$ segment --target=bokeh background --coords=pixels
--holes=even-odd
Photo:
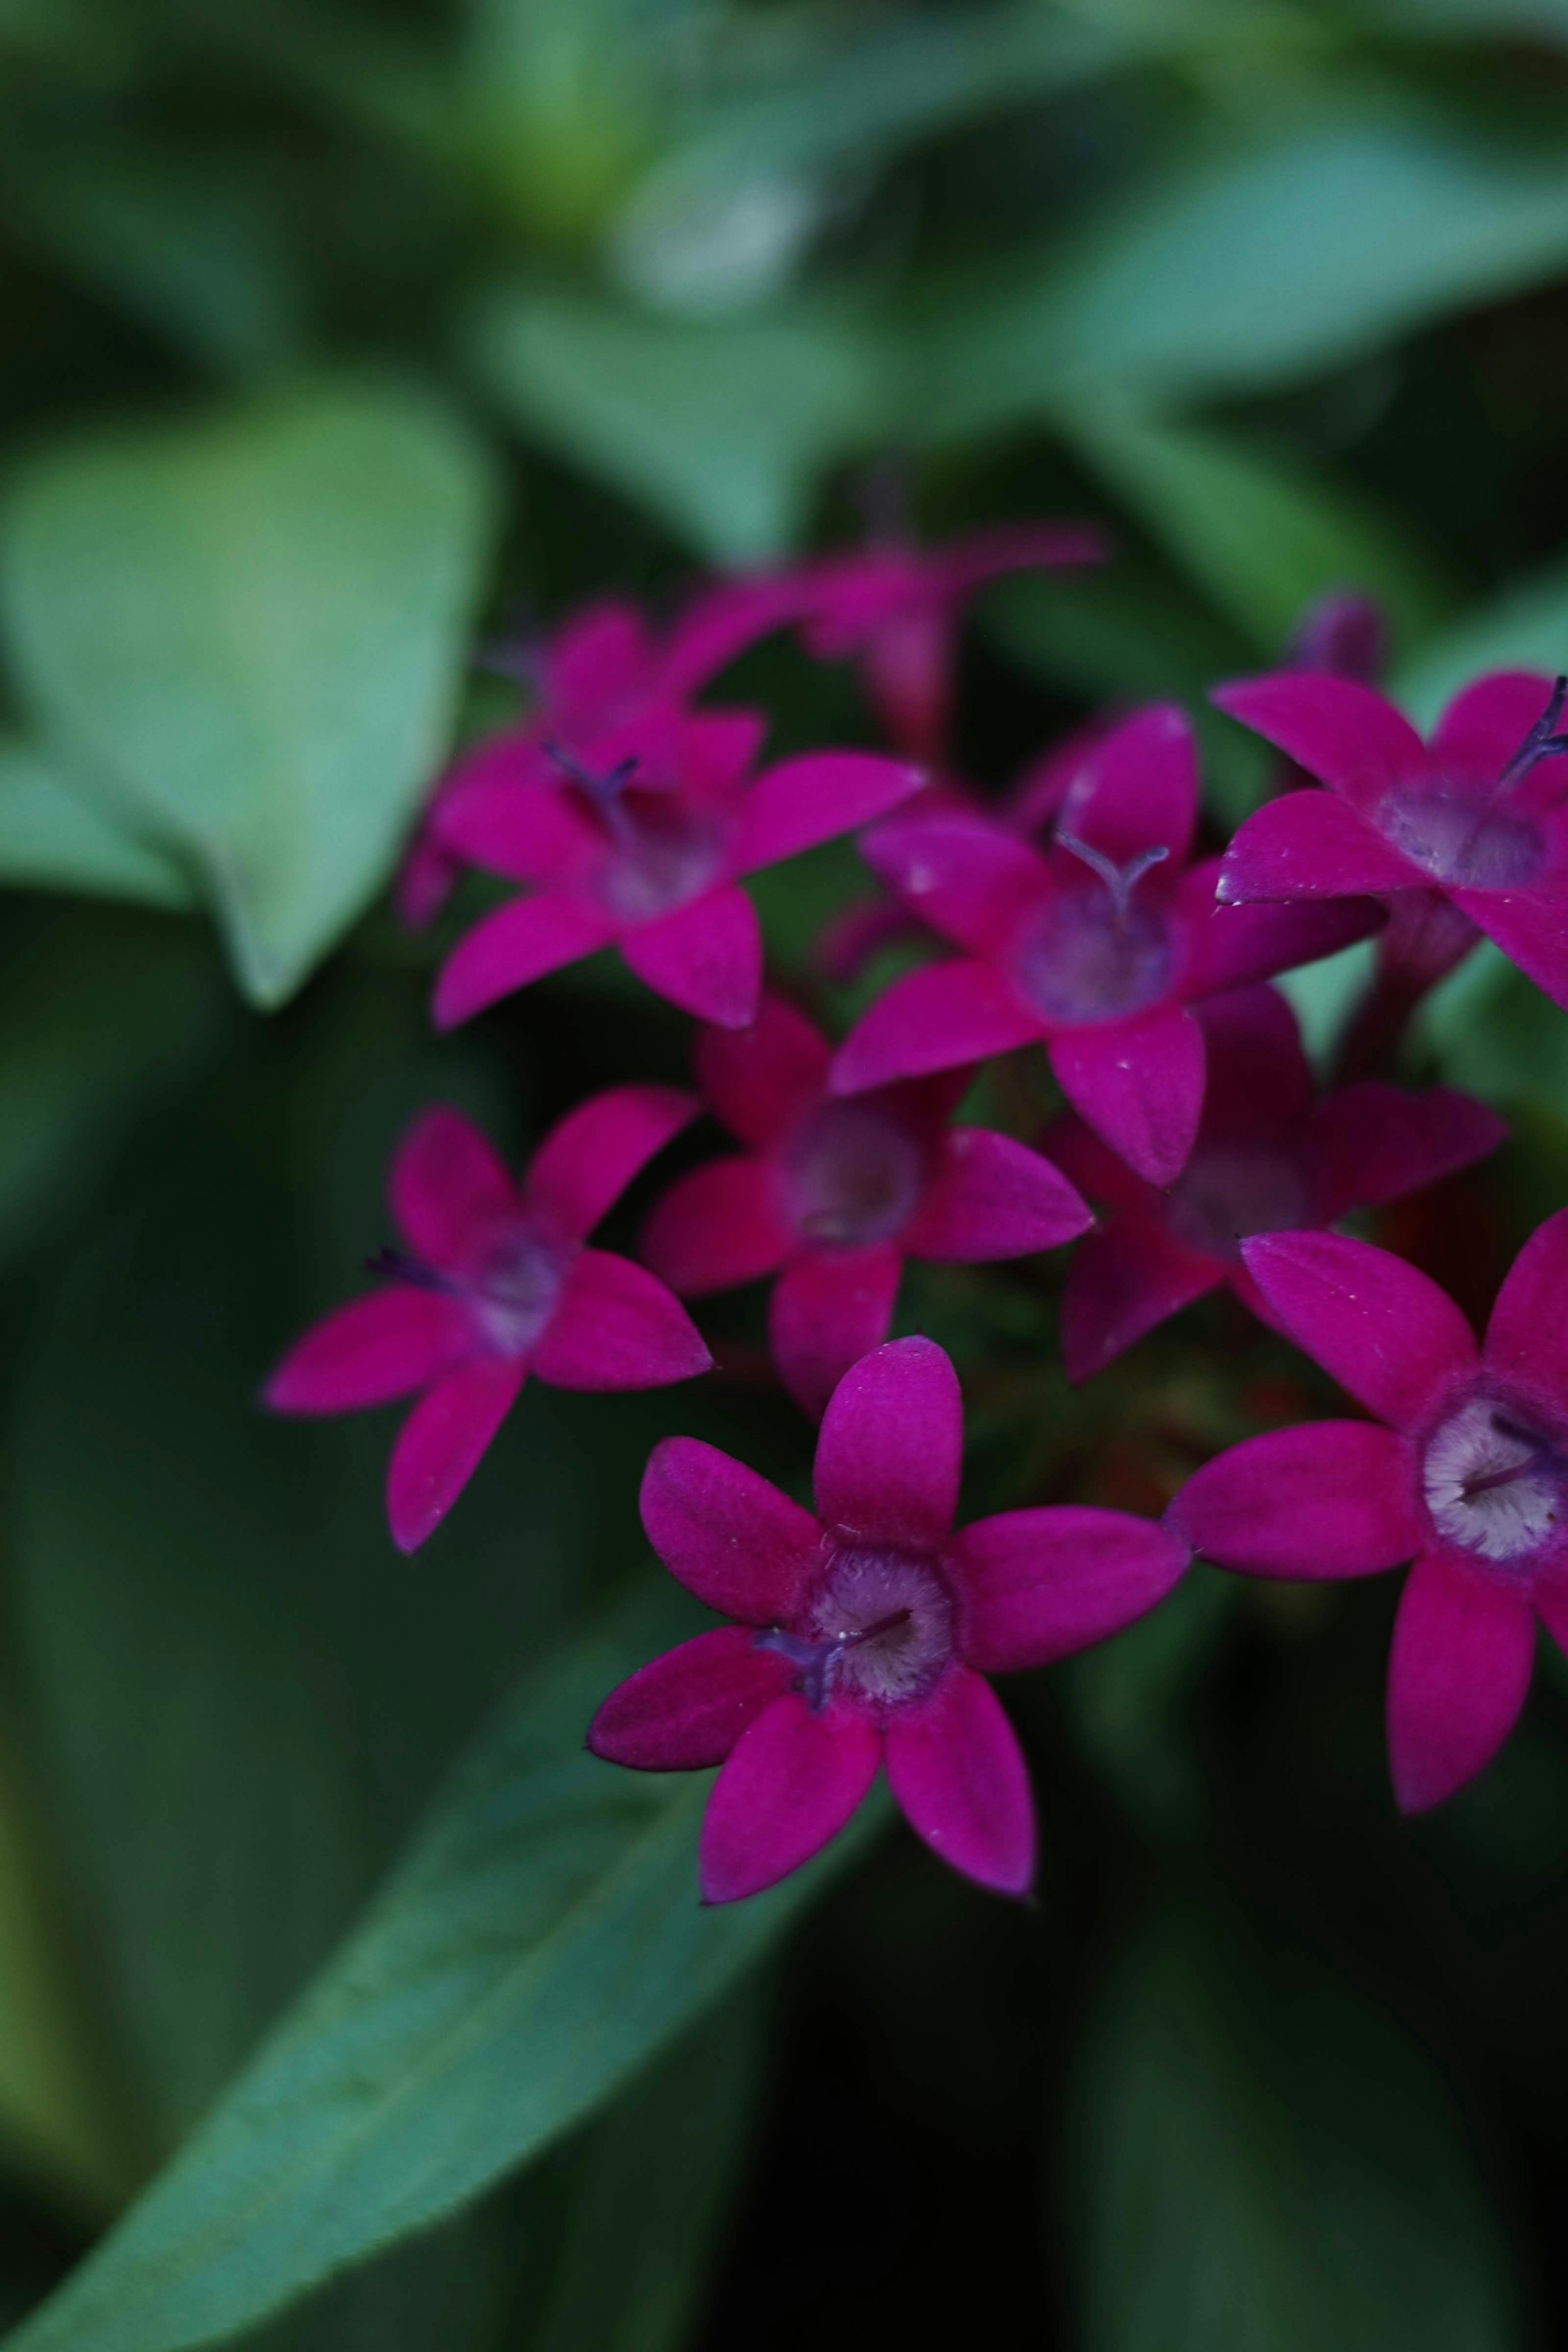
[[[1478,1786],[1415,1828],[1396,1823],[1380,1744],[1390,1589],[1251,1590],[1202,1569],[1146,1627],[1009,1692],[1036,1765],[1046,1856],[1032,1911],[982,1897],[878,1820],[800,1892],[722,1923],[694,1909],[691,1789],[628,1787],[575,1755],[588,1706],[651,1647],[668,1608],[634,1516],[645,1451],[672,1428],[712,1437],[798,1486],[810,1432],[760,1376],[755,1300],[722,1305],[725,1372],[687,1391],[601,1401],[531,1390],[451,1524],[413,1561],[392,1551],[378,1503],[388,1423],[269,1424],[255,1392],[283,1343],[349,1288],[383,1234],[383,1161],[417,1105],[455,1098],[518,1151],[594,1086],[686,1073],[685,1024],[597,964],[545,984],[438,1045],[424,1003],[442,939],[406,938],[384,899],[401,842],[452,745],[517,707],[516,680],[478,656],[610,590],[665,608],[696,576],[853,540],[892,461],[923,534],[1053,512],[1106,517],[1119,551],[1103,572],[1004,583],[977,605],[962,652],[961,752],[986,786],[1105,701],[1176,695],[1200,720],[1216,838],[1268,788],[1259,749],[1201,704],[1210,681],[1276,660],[1312,597],[1354,587],[1386,607],[1396,689],[1418,716],[1488,665],[1568,666],[1568,5],[1542,0],[2,0],[0,76],[0,2312],[30,2352],[157,2352],[227,2340],[280,2352],[731,2352],[990,2336],[1090,2352],[1522,2352],[1568,2337],[1568,1667],[1546,1655],[1522,1731]],[[1310,1366],[1221,1302],[1197,1307],[1073,1398],[1053,1343],[1058,1267],[927,1271],[901,1311],[954,1350],[970,1404],[972,1508],[1079,1498],[1152,1510],[1218,1444],[1333,1401]],[[1568,1198],[1568,1020],[1483,949],[1426,1008],[1403,1068],[1476,1089],[1511,1122],[1505,1153],[1377,1227],[1479,1308],[1523,1233]],[[851,676],[771,643],[725,683],[774,713],[774,749],[875,739]],[[861,887],[835,847],[758,887],[776,973],[841,1019],[809,958],[817,926]],[[1324,1048],[1364,970],[1354,955],[1291,983],[1311,1039]],[[284,2016],[285,2090],[225,2095],[260,2037]],[[125,2208],[140,2216],[60,2302],[50,2292]],[[1004,1069],[997,1114],[1025,1132],[1047,1106]]]

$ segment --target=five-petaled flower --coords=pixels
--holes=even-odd
[[[1179,1175],[1197,1133],[1206,1082],[1203,1034],[1189,1003],[1335,950],[1375,927],[1381,915],[1365,899],[1293,908],[1223,908],[1215,902],[1218,860],[1186,865],[1198,813],[1192,729],[1178,708],[1156,704],[1127,719],[1089,750],[1061,804],[1052,845],[1046,854],[980,820],[909,815],[879,824],[861,845],[869,862],[935,929],[968,951],[968,960],[929,966],[897,982],[871,1006],[838,1054],[831,1077],[835,1092],[852,1094],[1043,1040],[1058,1083],[1084,1120],[1142,1177],[1163,1186]]]
[[[748,1151],[707,1164],[679,1179],[653,1212],[643,1237],[645,1259],[678,1293],[698,1295],[778,1273],[768,1311],[771,1351],[785,1385],[806,1412],[818,1415],[849,1366],[886,1337],[905,1256],[954,1263],[1012,1258],[1055,1246],[1084,1232],[1093,1220],[1071,1185],[1039,1153],[1001,1133],[948,1123],[967,1073],[909,1081],[844,1099],[827,1093],[830,1045],[785,999],[767,993],[755,1026],[742,1033],[706,1030],[697,1042],[697,1076],[709,1106]]]
[[[755,1018],[762,980],[762,943],[756,912],[739,878],[887,814],[923,785],[923,772],[884,756],[846,751],[801,755],[751,777],[766,724],[758,714],[738,709],[689,712],[665,708],[646,712],[597,737],[591,767],[557,743],[519,746],[502,775],[475,780],[448,802],[441,838],[476,864],[533,888],[486,915],[457,945],[439,975],[434,1004],[437,1025],[447,1029],[523,985],[612,943],[640,979],[678,1006],[720,1026],[745,1027]]]
[[[1564,681],[1510,671],[1482,677],[1449,702],[1427,746],[1394,705],[1371,688],[1343,677],[1283,672],[1217,688],[1212,698],[1331,788],[1286,793],[1245,819],[1226,854],[1218,891],[1228,903],[1332,898],[1351,894],[1438,893],[1455,911],[1487,933],[1555,1002],[1568,1005],[1568,771],[1557,763],[1568,742],[1563,718]],[[1452,964],[1468,935],[1452,923]]]
[[[894,1794],[912,1826],[936,1853],[982,1885],[1018,1896],[1032,1883],[1035,1844],[1031,1793],[1015,1736],[985,1675],[1045,1664],[1118,1631],[1165,1597],[1190,1556],[1177,1531],[1118,1512],[1071,1507],[1015,1510],[954,1530],[964,1433],[958,1384],[948,1357],[928,1339],[908,1339],[883,1345],[847,1372],[827,1406],[815,1458],[815,1516],[731,1457],[693,1439],[667,1439],[652,1454],[642,1493],[643,1521],[656,1552],[685,1585],[734,1624],[700,1634],[638,1672],[605,1700],[588,1733],[596,1754],[642,1769],[680,1769],[723,1764],[705,1813],[700,1864],[704,1899],[722,1903],[762,1891],[806,1862],[846,1824],[884,1761]]]
[[[467,1483],[529,1372],[551,1385],[584,1391],[643,1390],[687,1379],[710,1368],[711,1356],[683,1307],[653,1274],[622,1256],[584,1246],[585,1238],[645,1163],[697,1113],[695,1097],[669,1087],[632,1084],[591,1097],[557,1123],[517,1185],[484,1135],[455,1109],[437,1106],[418,1119],[395,1153],[389,1182],[392,1216],[408,1248],[385,1251],[371,1264],[389,1282],[332,1313],[292,1347],[267,1383],[265,1401],[277,1412],[311,1415],[357,1410],[422,1391],[393,1447],[386,1495],[394,1541],[412,1551],[433,1532]]]
[[[1047,1150],[1102,1209],[1101,1223],[1072,1254],[1061,1316],[1062,1349],[1069,1378],[1083,1381],[1189,1302],[1224,1283],[1267,1322],[1275,1320],[1243,1263],[1241,1243],[1257,1234],[1331,1226],[1354,1208],[1380,1206],[1481,1159],[1505,1139],[1506,1128],[1492,1112],[1469,1096],[1438,1087],[1415,1094],[1375,1080],[1342,1087],[1317,1099],[1291,1009],[1277,990],[1260,986],[1209,1000],[1198,1012],[1207,1042],[1207,1085],[1197,1143],[1176,1185],[1164,1193],[1134,1174],[1071,1112],[1053,1122],[1043,1139]]]
[[[1482,1346],[1448,1295],[1412,1265],[1371,1245],[1330,1233],[1268,1235],[1243,1244],[1247,1265],[1279,1324],[1378,1421],[1332,1421],[1271,1432],[1237,1445],[1199,1470],[1171,1506],[1170,1519],[1198,1550],[1220,1565],[1273,1578],[1359,1577],[1415,1560],[1398,1606],[1390,1664],[1386,1717],[1394,1788],[1402,1810],[1423,1811],[1452,1794],[1490,1761],[1519,1717],[1531,1675],[1538,1615],[1560,1644],[1568,1645],[1568,1210],[1537,1228],[1500,1287]]]

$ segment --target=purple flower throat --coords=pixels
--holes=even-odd
[[[1437,1531],[1448,1541],[1489,1561],[1534,1567],[1542,1552],[1556,1545],[1568,1501],[1568,1457],[1559,1444],[1495,1395],[1484,1392],[1471,1397],[1440,1422],[1427,1441],[1420,1471],[1424,1499]]]
[[[766,1630],[756,1637],[756,1647],[776,1652],[800,1669],[797,1685],[814,1712],[836,1695],[876,1712],[929,1694],[955,1653],[952,1601],[936,1566],[917,1555],[889,1549],[847,1547],[835,1550],[802,1615],[794,1624]]]
[[[1123,1018],[1165,997],[1173,981],[1175,958],[1169,924],[1162,911],[1134,900],[1137,883],[1170,854],[1164,845],[1152,845],[1122,864],[1061,827],[1054,839],[1089,869],[1095,880],[1053,898],[1023,938],[1017,958],[1016,976],[1027,999],[1045,1019],[1064,1024],[1090,1024]]]
[[[404,1251],[384,1247],[366,1261],[368,1271],[414,1286],[451,1296],[466,1305],[480,1337],[497,1356],[524,1356],[538,1342],[556,1308],[572,1253],[570,1247],[547,1236],[530,1223],[520,1223],[493,1243],[471,1274],[438,1268]]]
[[[1537,877],[1545,860],[1546,844],[1534,813],[1509,803],[1541,761],[1568,751],[1568,731],[1557,732],[1568,693],[1568,676],[1556,677],[1547,709],[1489,788],[1479,789],[1475,780],[1462,778],[1416,788],[1396,787],[1384,801],[1378,815],[1388,835],[1404,853],[1442,882],[1463,887],[1520,887]]]
[[[598,887],[612,915],[642,922],[673,911],[701,893],[718,873],[720,845],[716,828],[682,806],[679,793],[644,787],[631,789],[641,761],[634,756],[625,757],[601,776],[594,773],[556,740],[544,745],[545,753],[587,800],[591,812],[605,831],[612,853],[600,873]]]

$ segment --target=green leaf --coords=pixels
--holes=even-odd
[[[1568,564],[1556,563],[1521,582],[1463,616],[1396,671],[1394,690],[1400,702],[1423,727],[1430,727],[1454,692],[1487,671],[1506,667],[1532,668],[1552,675],[1568,668]]]
[[[1083,2337],[1091,2352],[1511,2352],[1523,2342],[1509,2258],[1466,2132],[1437,2063],[1385,2010],[1351,1990],[1342,1973],[1301,1953],[1273,1954],[1228,1924],[1177,1912],[1160,1918],[1126,1958],[1103,2001],[1081,2072],[1068,2172],[1080,2188]]]
[[[486,473],[473,446],[443,411],[412,394],[338,387],[308,392],[181,428],[102,437],[38,457],[14,478],[0,520],[0,611],[19,681],[50,740],[144,833],[195,873],[220,921],[241,986],[268,1007],[287,998],[382,885],[444,744],[486,542]]]
[[[405,1862],[359,1930],[125,2221],[12,2342],[19,2352],[167,2352],[219,2339],[266,2315],[343,2265],[448,2213],[507,2170],[536,2156],[609,2096],[757,1958],[846,1856],[847,1844],[779,1889],[747,1904],[708,1912],[697,1904],[694,1846],[709,1780],[616,1771],[584,1752],[582,1731],[600,1698],[632,1667],[693,1627],[689,1602],[664,1581],[639,1592],[572,1645],[543,1659],[465,1761]]]
[[[473,363],[494,395],[522,429],[654,512],[703,556],[730,566],[780,555],[800,542],[820,469],[849,449],[872,446],[881,426],[877,348],[863,318],[825,306],[732,320],[678,323],[589,297],[516,289],[496,291],[475,307],[465,335]]]
[[[0,881],[33,888],[78,892],[180,909],[194,903],[191,886],[173,861],[121,824],[102,803],[67,776],[57,761],[21,739],[0,739]]]

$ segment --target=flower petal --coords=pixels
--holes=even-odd
[[[986,582],[1004,573],[1025,569],[1074,567],[1103,562],[1112,553],[1113,542],[1103,526],[1092,521],[1066,520],[999,524],[969,533],[926,555],[927,572],[947,595],[966,595]]]
[[[1207,1042],[1207,1083],[1200,1132],[1207,1140],[1262,1135],[1291,1125],[1308,1112],[1313,1095],[1312,1073],[1301,1045],[1295,1013],[1280,991],[1265,984],[1242,988],[1206,1000],[1197,1013]]]
[[[738,877],[766,867],[887,814],[928,782],[925,770],[883,755],[854,751],[831,751],[793,757],[761,773],[747,793],[730,847],[730,871]]]
[[[1462,782],[1493,783],[1515,756],[1548,708],[1553,681],[1543,674],[1526,671],[1498,671],[1474,681],[1449,702],[1431,737],[1431,752],[1444,772]],[[1553,762],[1545,761],[1510,795],[1511,805],[1528,804],[1530,783],[1534,781],[1553,803],[1561,796],[1561,781],[1551,773]]]
[[[733,883],[712,889],[674,912],[624,934],[620,944],[627,965],[651,988],[681,1009],[725,1028],[743,1029],[756,1019],[762,976],[762,942],[756,912],[747,894]]]
[[[881,1761],[882,1736],[864,1714],[835,1704],[813,1713],[800,1694],[792,1691],[762,1712],[744,1733],[719,1774],[707,1805],[701,1836],[700,1872],[703,1900],[710,1905],[730,1902],[761,1892],[803,1864],[843,1828],[867,1792]]]
[[[1535,1649],[1534,1615],[1525,1596],[1447,1551],[1433,1550],[1417,1560],[1406,1582],[1396,1621],[1390,1659],[1387,1703],[1389,1757],[1396,1801],[1403,1812],[1424,1811],[1454,1793],[1490,1761],[1518,1720],[1528,1693]]]
[[[899,1245],[886,1243],[858,1248],[802,1248],[787,1262],[772,1291],[768,1312],[769,1349],[781,1380],[793,1399],[810,1418],[819,1420],[838,1384],[851,1368],[886,1339],[902,1274],[903,1257]]]
[[[956,1661],[926,1700],[904,1705],[892,1716],[885,1733],[885,1758],[891,1790],[913,1830],[938,1857],[979,1884],[1004,1895],[1024,1896],[1032,1885],[1036,1857],[1035,1816],[1028,1773],[1016,1735],[992,1687],[982,1675]]]
[[[787,575],[723,582],[701,593],[674,622],[664,663],[664,677],[671,690],[681,695],[695,692],[753,643],[794,617],[803,604],[802,593],[793,579]]]
[[[941,1139],[936,1167],[914,1217],[900,1238],[906,1254],[931,1261],[957,1263],[998,1261],[1055,1247],[1086,1232],[1093,1216],[1072,1185],[1047,1158],[1009,1137],[979,1128],[958,1127]]]
[[[497,875],[521,883],[545,884],[591,861],[602,849],[602,838],[586,814],[579,812],[564,792],[532,778],[527,781],[494,772],[501,764],[498,753],[486,769],[454,774],[433,814],[435,835],[442,851]],[[529,745],[533,764],[538,762],[538,750]]]
[[[1219,883],[1219,899],[1228,905],[1308,897],[1342,897],[1402,889],[1421,882],[1421,869],[1386,841],[1364,814],[1331,793],[1309,789],[1288,793],[1257,809],[1241,822],[1225,855]]]
[[[1087,1199],[1120,1208],[1157,1213],[1162,1205],[1160,1193],[1134,1173],[1073,1111],[1062,1110],[1047,1124],[1040,1139],[1043,1150]]]
[[[574,1255],[558,1303],[533,1356],[534,1370],[546,1383],[572,1390],[601,1391],[661,1387],[711,1370],[712,1356],[683,1306],[654,1275],[622,1255],[583,1248]]]
[[[988,964],[961,961],[931,966],[905,975],[881,994],[852,1030],[834,1059],[829,1081],[833,1094],[853,1094],[904,1077],[969,1065],[1036,1040],[1043,1034],[1042,1024],[999,971]]]
[[[1143,1616],[1170,1591],[1189,1565],[1190,1547],[1174,1528],[1113,1510],[1061,1507],[1016,1510],[985,1518],[959,1531],[947,1552],[960,1609],[962,1654],[984,1673],[1017,1671],[1043,1665],[1106,1638]]]
[[[831,1049],[819,1032],[793,1004],[774,991],[766,991],[752,1024],[740,1030],[706,1029],[698,1036],[695,1055],[698,1083],[719,1120],[740,1140],[759,1150],[769,1149],[826,1091]]]
[[[1061,1309],[1061,1339],[1068,1380],[1080,1384],[1105,1367],[1146,1333],[1226,1279],[1228,1269],[1222,1261],[1181,1245],[1155,1216],[1134,1213],[1117,1218],[1080,1243],[1069,1264]]]
[[[859,845],[864,860],[919,918],[957,945],[978,954],[1004,947],[1030,908],[1048,899],[1052,887],[1049,867],[1032,846],[980,818],[951,814],[899,816],[876,826]]]
[[[390,1193],[392,1216],[410,1246],[433,1266],[452,1270],[469,1260],[476,1243],[516,1213],[517,1192],[505,1164],[485,1134],[457,1109],[443,1104],[423,1113],[398,1146],[391,1170]]]
[[[1364,811],[1375,808],[1392,784],[1427,775],[1429,766],[1427,751],[1414,728],[1387,698],[1370,688],[1345,677],[1321,672],[1284,671],[1217,687],[1209,697],[1218,707],[1256,732]]]
[[[585,1742],[594,1755],[633,1769],[664,1771],[702,1769],[722,1763],[753,1719],[788,1692],[797,1669],[778,1653],[759,1648],[750,1628],[727,1626],[704,1633],[658,1657],[619,1685],[603,1702],[589,1727]]]
[[[695,1094],[663,1086],[632,1083],[595,1095],[559,1120],[546,1137],[527,1171],[522,1190],[527,1207],[566,1240],[584,1239],[646,1164],[696,1116],[701,1107]]]
[[[1174,1182],[1187,1160],[1197,1130],[1205,1086],[1205,1049],[1202,1031],[1189,1012],[1172,1004],[1142,1018],[1061,1032],[1049,1040],[1048,1052],[1053,1072],[1072,1107],[1136,1173],[1160,1187]]]
[[[1317,1208],[1323,1222],[1334,1221],[1354,1206],[1381,1206],[1487,1157],[1508,1137],[1505,1122],[1475,1098],[1443,1087],[1416,1093],[1375,1081],[1364,1081],[1339,1089],[1318,1105],[1308,1130]]]
[[[736,1155],[711,1162],[678,1180],[653,1208],[642,1233],[641,1255],[655,1274],[681,1296],[699,1296],[744,1284],[776,1271],[797,1243],[797,1236],[781,1206],[777,1175],[768,1161]]]
[[[1244,1263],[1283,1328],[1296,1342],[1369,1411],[1401,1431],[1421,1427],[1437,1401],[1454,1381],[1474,1371],[1479,1359],[1475,1338],[1462,1311],[1427,1276],[1385,1251],[1340,1234],[1303,1232],[1259,1235],[1241,1243]]]
[[[542,666],[546,698],[569,732],[598,723],[599,713],[652,688],[655,656],[642,611],[625,599],[600,598],[570,614],[545,646]]]
[[[1222,861],[1213,860],[1188,869],[1178,889],[1178,915],[1184,954],[1180,992],[1190,1000],[1235,990],[1333,954],[1379,929],[1385,920],[1385,905],[1364,896],[1238,905],[1219,902],[1214,893]]]
[[[1455,890],[1452,899],[1554,1003],[1568,1009],[1568,883],[1560,880],[1555,887],[1511,891]]]
[[[785,1496],[761,1475],[701,1440],[676,1436],[658,1443],[648,1460],[639,1503],[644,1529],[657,1556],[680,1582],[710,1607],[751,1627],[775,1627],[796,1614],[822,1561],[823,1533],[816,1517]]]
[[[417,1549],[440,1523],[468,1482],[523,1385],[527,1368],[522,1362],[492,1359],[471,1364],[437,1382],[416,1404],[399,1433],[390,1459],[387,1486],[388,1516],[394,1541],[405,1554]]]
[[[1532,1390],[1542,1390],[1561,1410],[1568,1411],[1568,1208],[1547,1218],[1527,1239],[1500,1288],[1484,1337],[1483,1354],[1488,1368]]]
[[[825,1411],[813,1474],[818,1509],[823,1521],[865,1541],[931,1549],[946,1539],[956,1505],[963,1451],[962,1402],[956,1375],[944,1349],[918,1336],[887,1343],[862,1359],[841,1380]]]
[[[1177,704],[1158,703],[1133,713],[1105,734],[1086,757],[1062,806],[1059,824],[1122,866],[1151,848],[1164,847],[1172,870],[1186,863],[1197,822],[1199,801],[1197,752],[1191,723]]]
[[[1221,1566],[1267,1577],[1333,1580],[1381,1572],[1414,1557],[1427,1538],[1416,1496],[1416,1463],[1411,1441],[1374,1423],[1331,1421],[1270,1432],[1234,1445],[1200,1468],[1177,1495],[1167,1515],[1197,1551]]]
[[[450,1029],[517,990],[610,943],[615,928],[606,914],[585,900],[552,894],[511,900],[486,917],[460,940],[437,977],[432,1012],[437,1028]]]
[[[307,1331],[286,1354],[264,1389],[265,1402],[275,1412],[314,1415],[356,1410],[396,1400],[453,1369],[476,1351],[473,1326],[460,1301],[444,1293],[397,1284],[350,1301]]]

